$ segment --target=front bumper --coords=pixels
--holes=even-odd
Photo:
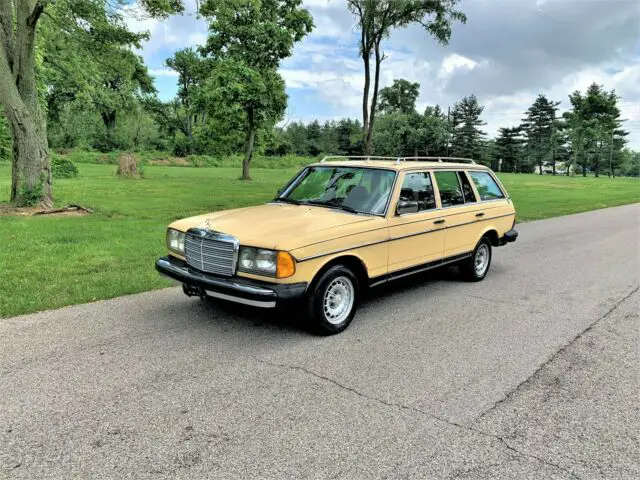
[[[300,298],[306,293],[307,283],[280,284],[253,280],[248,278],[236,277],[223,277],[201,272],[191,267],[184,261],[167,255],[157,260],[155,267],[159,273],[193,288],[189,289],[185,288],[185,293],[195,290],[200,294],[247,305],[264,308],[272,308],[283,302]]]

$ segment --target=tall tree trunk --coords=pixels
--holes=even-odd
[[[241,180],[250,180],[250,165],[252,158],[254,146],[256,130],[254,123],[254,114],[252,109],[249,109],[247,113],[248,117],[248,131],[246,149],[246,153],[245,157],[243,161],[242,172]]]
[[[0,47],[0,102],[4,107],[6,116],[10,126],[13,143],[11,201],[19,205],[38,203],[44,207],[52,206],[52,187],[51,162],[46,131],[46,124],[40,107],[35,76],[35,40],[36,24],[44,6],[38,3],[33,6],[32,2],[19,2],[16,11],[16,22],[18,26],[16,30],[15,43],[6,41]]]
[[[365,76],[365,81],[364,85],[362,106],[363,112],[363,149],[365,149],[366,142],[368,134],[369,124],[369,101],[370,79],[370,49],[365,50],[363,45],[363,51],[362,55],[364,64]],[[366,154],[366,151],[362,152]]]
[[[187,123],[186,127],[187,131],[187,136],[191,143],[193,140],[193,125],[194,121],[191,113],[189,113],[188,112],[186,121]]]
[[[112,111],[101,112],[101,117],[105,126],[106,130],[106,134],[109,145],[112,149],[115,145],[115,133],[117,114],[115,110],[110,110]]]
[[[377,104],[379,87],[380,65],[383,59],[380,53],[380,44],[377,42],[374,49],[375,53],[375,63],[374,86],[369,117],[369,123],[363,148],[365,155],[369,155],[372,150],[373,131],[375,119]]]

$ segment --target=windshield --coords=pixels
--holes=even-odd
[[[320,166],[307,168],[301,175],[298,180],[281,195],[277,200],[303,204],[309,204],[334,208],[339,208],[357,213],[384,214],[391,191],[396,173],[390,170],[368,168]]]

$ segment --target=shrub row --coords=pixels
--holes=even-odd
[[[203,168],[210,167],[241,167],[243,158],[241,155],[218,157],[203,155],[189,155],[185,157],[176,157],[167,152],[151,151],[134,153],[143,165],[159,165]],[[251,166],[255,168],[277,169],[284,168],[297,168],[305,166],[318,160],[317,158],[290,155],[280,157],[254,156]],[[59,150],[57,154],[68,159],[76,164],[81,163],[117,165],[121,152],[116,151],[107,153],[77,150]]]

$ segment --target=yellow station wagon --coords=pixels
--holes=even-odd
[[[167,230],[168,256],[158,259],[155,267],[160,273],[182,283],[187,296],[212,297],[257,307],[272,308],[294,300],[302,300],[314,328],[321,333],[339,333],[351,323],[364,290],[408,275],[451,264],[458,264],[464,276],[471,281],[483,280],[489,270],[493,248],[515,241],[518,235],[514,229],[516,217],[514,206],[505,189],[490,169],[467,159],[441,158],[328,157],[301,170],[280,192],[274,200],[264,205],[211,213],[176,221]]]

